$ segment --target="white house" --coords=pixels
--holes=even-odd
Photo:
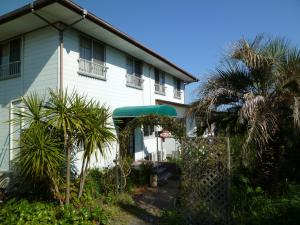
[[[17,145],[17,128],[6,121],[13,117],[12,110],[19,102],[20,97],[34,91],[44,95],[49,88],[74,89],[109,106],[114,110],[121,107],[138,106],[145,106],[163,104],[175,107],[179,118],[184,118],[186,108],[185,101],[185,84],[197,81],[195,77],[99,18],[71,1],[65,0],[38,0],[25,6],[0,17],[0,171],[8,171]],[[137,128],[133,137],[133,154],[136,159],[142,159],[150,156],[152,152],[156,152],[156,141],[152,127]],[[169,140],[163,143],[159,143],[160,150],[174,148],[176,142]],[[116,149],[112,149],[113,156]]]

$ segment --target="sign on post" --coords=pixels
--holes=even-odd
[[[158,137],[162,138],[163,142],[165,139],[166,138],[171,138],[172,136],[171,132],[170,131],[162,130],[163,131],[158,131],[157,133]]]

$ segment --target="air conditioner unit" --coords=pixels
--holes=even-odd
[[[155,153],[149,153],[148,155],[148,159],[151,161],[155,161]]]
[[[158,161],[163,161],[165,156],[164,157],[164,152],[162,151],[158,151]]]

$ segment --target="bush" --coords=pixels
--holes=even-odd
[[[259,187],[254,188],[250,184],[248,179],[244,177],[241,177],[241,185],[233,187],[233,200],[234,204],[233,213],[233,219],[235,224],[242,225],[258,225],[262,224],[267,225],[295,225],[299,224],[300,206],[300,187],[298,186],[289,185],[289,188],[286,193],[280,196],[271,196],[266,193]]]
[[[164,210],[161,217],[161,223],[159,224],[166,225],[184,225],[185,223],[182,214],[177,210]]]
[[[38,224],[38,223],[42,224],[46,224],[53,223],[57,222],[56,215],[56,210],[54,205],[50,203],[51,204],[46,204],[38,202],[30,203],[26,200],[22,200],[18,202],[14,200],[11,200],[4,205],[3,205],[0,211],[0,224]]]
[[[72,205],[66,206],[60,206],[52,203],[44,202],[30,202],[26,200],[17,201],[13,199],[3,205],[0,210],[0,224],[13,224],[17,225],[26,224],[96,224],[108,224],[109,217],[107,212],[98,206],[94,207],[94,206],[87,207],[77,208]]]
[[[147,162],[143,162],[138,169],[133,169],[129,177],[129,183],[132,185],[148,185],[149,183],[150,175],[154,173],[153,164],[153,162],[149,161]]]
[[[101,194],[103,194],[107,195],[116,191],[116,187],[115,172],[116,174],[115,168],[108,168],[104,169],[94,168],[89,170],[86,182],[85,190],[85,194],[89,193],[90,195],[91,193],[92,197],[96,197]]]

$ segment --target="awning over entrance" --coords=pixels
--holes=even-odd
[[[118,108],[113,111],[113,118],[123,118],[136,117],[149,115],[153,114],[157,115],[166,116],[176,117],[177,115],[176,109],[174,107],[167,105],[150,105],[148,106],[138,106],[122,107]]]

